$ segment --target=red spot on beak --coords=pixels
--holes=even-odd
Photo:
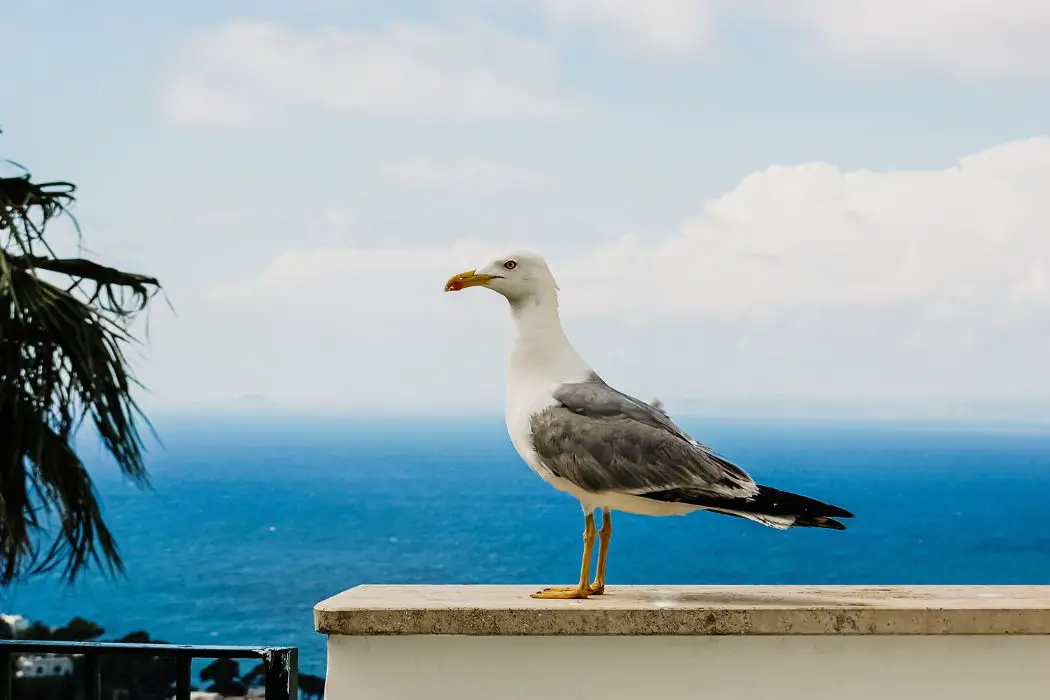
[[[482,285],[492,278],[492,276],[483,274],[478,275],[475,270],[470,270],[465,272],[455,275],[446,282],[444,289],[446,292],[459,291],[468,287]]]

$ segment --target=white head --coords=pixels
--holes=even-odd
[[[451,277],[445,285],[445,292],[459,291],[469,287],[485,287],[499,293],[508,300],[517,330],[511,356],[511,374],[542,379],[544,383],[583,380],[592,371],[568,341],[561,324],[558,311],[558,287],[548,266],[540,255],[524,251],[510,254],[491,261],[476,270],[470,270]]]
[[[496,259],[475,270],[470,270],[451,277],[445,285],[445,292],[459,291],[469,287],[482,286],[497,292],[506,298],[512,306],[517,308],[550,302],[556,304],[557,298],[557,284],[547,264],[541,256],[529,252],[520,251]]]

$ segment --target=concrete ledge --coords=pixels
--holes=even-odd
[[[319,603],[315,609],[316,630],[329,635],[379,636],[386,635],[552,636],[813,635],[1050,635],[1050,586],[709,586],[611,587],[604,596],[578,601],[533,600],[528,595],[543,586],[367,586],[359,586]]]

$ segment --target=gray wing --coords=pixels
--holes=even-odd
[[[639,495],[651,492],[682,488],[696,489],[720,496],[749,496],[758,491],[754,481],[738,467],[719,457],[687,435],[662,411],[610,387],[595,374],[588,381],[560,386],[553,396],[559,403],[531,416],[532,437],[538,457],[552,473],[591,493],[618,492]]]

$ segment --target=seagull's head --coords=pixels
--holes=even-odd
[[[532,302],[556,298],[558,286],[546,262],[538,254],[522,251],[497,258],[476,269],[455,275],[448,280],[444,288],[446,292],[460,291],[469,287],[484,287],[500,293],[513,304]]]

